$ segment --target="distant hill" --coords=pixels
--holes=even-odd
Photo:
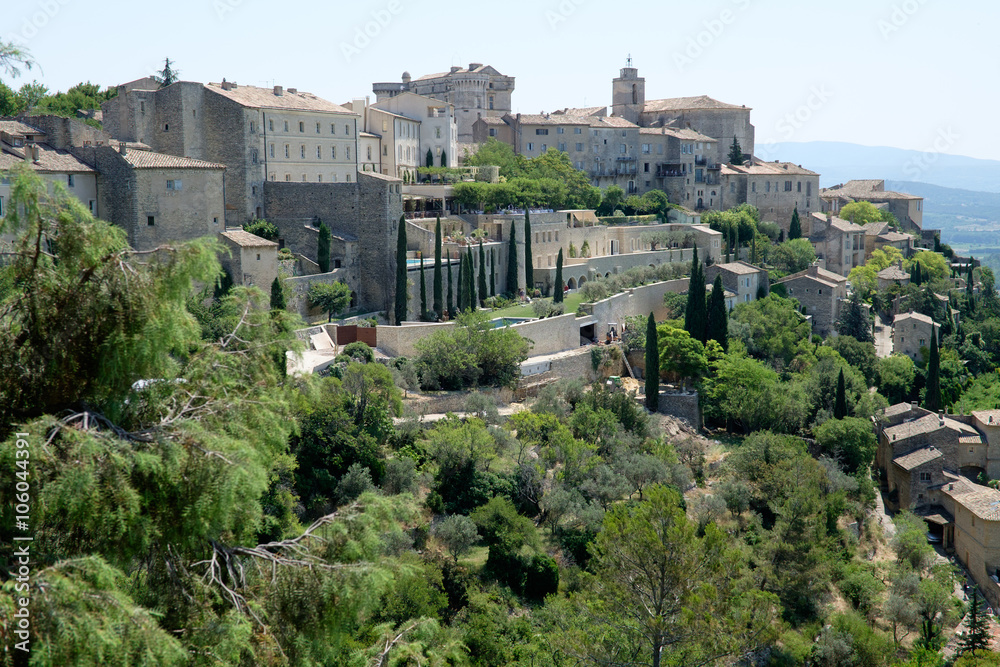
[[[839,142],[818,142],[760,144],[756,151],[761,159],[789,161],[820,173],[822,188],[855,179],[878,179],[917,182],[972,191],[1000,193],[1000,161],[943,154],[926,154],[921,152],[887,147],[875,147]]]
[[[887,189],[924,197],[924,227],[941,229],[944,243],[1000,246],[1000,194],[992,192],[983,192],[943,187],[927,183],[900,181],[886,181]]]

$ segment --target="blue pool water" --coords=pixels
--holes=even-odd
[[[490,321],[494,329],[517,324],[529,321],[532,318],[511,318],[506,317],[502,318],[497,318]]]

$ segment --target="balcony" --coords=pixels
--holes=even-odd
[[[616,161],[625,162],[634,162],[638,159],[636,157],[627,155],[619,155],[616,159]]]
[[[695,164],[698,166],[704,166],[708,165],[707,158],[703,156],[699,157],[695,157]]]

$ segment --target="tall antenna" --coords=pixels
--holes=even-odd
[[[627,62],[627,67],[631,68],[632,66],[633,60],[630,53],[629,55],[628,53]]]

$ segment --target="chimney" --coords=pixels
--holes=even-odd
[[[290,94],[297,94],[297,88],[293,88],[291,87],[287,89],[287,92]]]
[[[456,66],[452,66],[450,69],[450,73],[454,73],[460,71],[461,69],[461,67]]]
[[[24,152],[24,161],[27,163],[31,163],[33,160],[33,148],[31,144],[25,145],[23,150]]]
[[[232,84],[228,82],[224,78],[221,84],[221,88],[226,91],[232,90]]]
[[[119,153],[123,156],[127,155],[127,147],[125,142],[120,142],[118,147]]]
[[[469,66],[469,70],[472,71],[477,69],[481,67],[483,65],[480,63],[470,63]]]
[[[273,94],[276,96],[283,96],[283,91],[282,86],[278,85],[275,85],[273,89]]]

